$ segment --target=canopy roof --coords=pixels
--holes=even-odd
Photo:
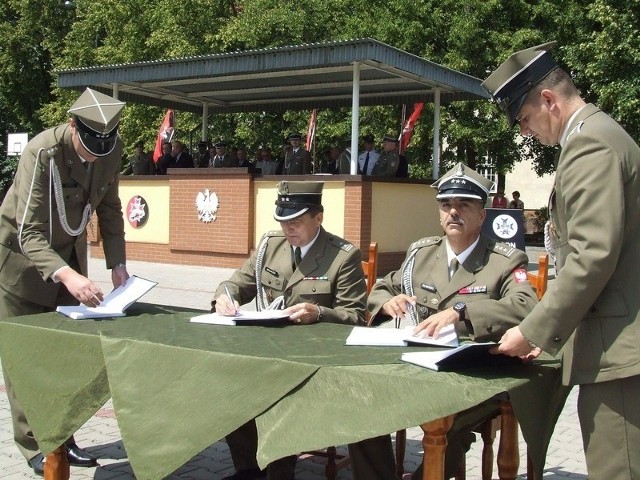
[[[352,107],[354,65],[358,63],[359,105],[411,104],[417,102],[433,102],[435,89],[439,89],[440,102],[488,98],[479,79],[442,66],[372,39],[353,40],[252,50],[175,59],[90,67],[58,71],[58,86],[83,90],[87,86],[112,95],[116,89],[119,100],[200,113],[205,105],[209,113],[223,113],[261,111],[304,110],[318,108]]]

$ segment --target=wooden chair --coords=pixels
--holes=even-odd
[[[528,279],[532,286],[536,291],[538,299],[541,299],[547,289],[548,278],[549,258],[548,254],[542,254],[539,256],[538,273],[527,272]]]
[[[493,444],[498,430],[500,430],[501,422],[501,414],[500,414],[484,421],[475,431],[481,435],[483,441],[482,464],[482,480],[491,480],[493,471]],[[548,268],[549,258],[548,254],[540,254],[537,273],[527,272],[528,279],[534,289],[539,300],[543,297],[547,289],[548,281]],[[455,477],[456,480],[465,480],[466,476],[466,463],[463,461]],[[533,468],[529,456],[527,456],[527,479],[534,480]]]
[[[349,455],[338,454],[335,446],[330,446],[325,449],[303,452],[301,457],[320,457],[328,459],[325,465],[325,476],[327,480],[335,480],[338,470],[350,465],[351,461]],[[378,246],[377,242],[371,242],[369,248],[367,261],[362,261],[362,266],[366,281],[367,294],[370,292],[377,279],[377,274]],[[367,311],[365,319],[367,326],[370,326],[370,317]],[[405,443],[403,439],[402,446],[402,458],[404,458],[404,453]]]

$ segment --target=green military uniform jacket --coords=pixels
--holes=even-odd
[[[294,154],[292,149],[287,151],[285,156],[283,174],[286,175],[300,175],[313,173],[312,168],[312,160],[311,155],[308,151],[301,147]]]
[[[360,324],[364,322],[366,287],[359,250],[348,242],[327,232],[321,226],[319,236],[304,257],[296,270],[292,271],[292,258],[291,247],[281,230],[266,233],[261,242],[267,241],[260,272],[266,302],[269,303],[279,296],[284,296],[286,307],[304,302],[317,304],[324,307],[322,321],[337,323]],[[255,252],[229,280],[221,283],[215,294],[214,299],[224,293],[224,285],[228,287],[233,296],[241,305],[249,302],[256,297],[256,264],[261,249],[259,245]],[[211,304],[215,309],[215,301]]]
[[[344,175],[349,175],[351,167],[351,154],[350,150],[346,149],[341,152],[341,153],[338,159],[338,169],[337,173]]]
[[[410,279],[413,293],[417,298],[416,310],[420,321],[432,314],[446,309],[461,301],[467,305],[467,322],[456,324],[459,334],[468,335],[479,341],[498,340],[507,329],[519,324],[537,303],[537,298],[526,276],[527,255],[507,244],[497,243],[481,233],[478,244],[449,281],[445,237],[427,237],[411,245],[401,269],[389,274],[376,284],[370,293],[367,306],[376,323],[387,318],[381,310],[384,303],[394,296],[407,292],[402,287],[402,275],[408,260],[415,254],[415,262]]]
[[[60,284],[51,281],[51,274],[67,264],[76,254],[82,275],[87,275],[87,242],[86,229],[76,236],[70,236],[62,227],[58,209],[50,183],[50,161],[46,151],[55,146],[54,162],[59,171],[68,225],[75,230],[81,223],[83,211],[88,201],[97,214],[100,232],[103,239],[107,269],[125,261],[124,227],[121,203],[118,194],[118,182],[122,150],[122,146],[119,140],[113,152],[107,156],[98,158],[88,170],[81,160],[72,145],[72,131],[67,123],[45,131],[35,137],[27,144],[20,160],[14,180],[0,208],[0,285],[3,289],[31,302],[48,307],[54,307]]]
[[[393,151],[389,152],[383,151],[378,158],[371,172],[371,176],[391,177],[395,177],[399,164],[399,157],[398,153]]]
[[[122,173],[126,175],[132,174],[133,175],[156,175],[156,167],[151,155],[147,153],[143,153],[142,155],[135,154],[129,157],[129,164]]]
[[[554,192],[551,199],[551,219],[554,231],[557,278],[549,287],[540,303],[522,323],[520,329],[529,340],[551,354],[556,354],[564,345],[563,366],[563,382],[570,385],[614,380],[640,374],[640,296],[638,292],[640,275],[640,148],[619,124],[592,104],[588,104],[573,119],[558,162]]]

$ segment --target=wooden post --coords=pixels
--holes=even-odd
[[[70,468],[67,456],[66,446],[62,445],[47,456],[44,465],[44,476],[45,480],[69,480],[70,476]]]

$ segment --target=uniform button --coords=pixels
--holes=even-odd
[[[280,280],[276,280],[275,284],[276,282],[276,285],[280,285]]]
[[[493,327],[492,326],[488,326],[487,329],[488,332],[492,332],[493,331]]]
[[[431,299],[431,304],[436,305],[438,304],[438,300],[436,298],[432,298],[434,299]]]
[[[271,284],[271,280],[269,280],[268,282],[269,286]]]
[[[560,342],[563,340],[559,337],[554,337],[553,341],[556,342]]]
[[[312,292],[316,292],[316,288],[312,288]]]

